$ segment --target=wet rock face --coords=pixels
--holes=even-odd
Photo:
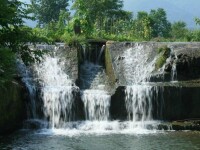
[[[176,71],[175,69],[177,75],[176,77],[178,81],[195,79],[200,78],[200,43],[168,43],[168,45],[172,50],[171,57],[169,62],[165,64],[164,70],[167,75],[168,72],[168,74],[172,72],[173,66],[177,67],[176,68]]]
[[[78,49],[74,47],[64,46],[66,47],[60,47],[60,49],[57,53],[57,54],[61,59],[60,61],[65,63],[66,68],[65,71],[73,81],[74,82],[76,82],[78,78]]]
[[[187,84],[183,86],[185,87],[180,86],[177,82],[177,85],[163,85],[165,84],[156,85],[154,85],[158,87],[151,89],[157,89],[154,91],[152,91],[153,95],[150,102],[152,106],[152,119],[159,120],[171,121],[175,120],[179,120],[196,118],[200,118],[200,108],[199,110],[200,103],[199,98],[200,100],[200,87],[196,87],[196,85],[193,85],[187,86]],[[111,108],[110,106],[111,119],[115,119],[126,120],[127,118],[127,112],[125,104],[125,88],[127,87],[121,86],[119,87],[118,87],[115,93],[111,98]]]
[[[195,57],[189,56],[186,54],[179,54],[177,57],[177,58],[174,63],[176,64],[177,74],[178,74],[177,76],[178,80],[185,80],[199,78],[200,76],[200,57]]]
[[[3,134],[10,133],[21,126],[23,121],[26,117],[26,108],[25,106],[27,98],[28,97],[26,89],[21,85],[15,81],[14,82],[10,82],[4,85],[4,87],[1,87],[0,90],[0,134]]]
[[[138,62],[142,62],[144,58],[145,60],[146,58],[146,64],[150,63],[152,62],[154,58],[158,57],[159,55],[157,51],[160,47],[166,46],[171,49],[171,52],[167,62],[164,65],[163,69],[157,70],[156,69],[152,71],[150,76],[148,80],[153,82],[170,81],[172,78],[172,72],[176,70],[176,80],[182,81],[183,80],[188,80],[200,78],[200,43],[170,43],[164,42],[160,43],[156,42],[142,42],[138,43],[120,42],[107,42],[107,50],[109,51],[112,67],[114,73],[113,73],[117,82],[117,85],[127,85],[127,81],[126,76],[127,72],[124,66],[125,61],[123,61],[129,57],[133,57],[135,51],[136,52],[136,48],[142,48],[138,52],[139,55],[144,57]],[[130,56],[127,56],[126,51],[131,48],[132,48],[131,52],[132,51]],[[141,47],[136,47],[136,45],[140,46]],[[132,64],[133,66],[138,64]],[[172,68],[175,66],[177,68]],[[106,66],[108,66],[107,63]]]
[[[125,87],[121,86],[117,88],[114,95],[113,94],[111,98],[110,113],[111,119],[116,120],[114,119],[126,120],[127,118],[128,113],[127,112],[125,104]]]

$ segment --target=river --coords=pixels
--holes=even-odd
[[[21,130],[9,136],[0,137],[0,149],[3,150],[11,149],[16,150],[55,150],[53,149],[62,150],[200,150],[200,132],[184,131],[168,131],[170,132],[164,131],[158,131],[150,133],[134,134],[130,133],[122,134],[117,133],[113,134],[104,134],[92,133],[86,134],[82,133],[78,134],[63,134],[65,132],[59,131],[56,133],[50,131],[50,130],[46,131],[28,130]]]

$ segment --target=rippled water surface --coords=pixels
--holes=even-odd
[[[164,131],[147,134],[99,134],[95,133],[91,134],[80,134],[72,135],[62,134],[58,134],[51,132],[36,131],[28,130],[21,130],[11,135],[7,136],[0,137],[0,150],[6,149],[23,150],[52,150],[56,149],[61,150],[153,150],[151,149],[158,150],[162,149],[165,150],[200,150],[200,132],[193,132],[189,131],[185,132],[181,131],[177,132],[176,131],[164,132]]]

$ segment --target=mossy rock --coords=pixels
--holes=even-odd
[[[116,79],[112,65],[112,62],[109,49],[110,48],[106,47],[105,57],[105,61],[106,73],[108,76],[110,80],[112,86],[114,86],[116,81]]]
[[[162,66],[163,68],[163,66],[166,62],[167,59],[170,55],[171,49],[165,45],[163,46],[158,48],[157,51],[160,56],[157,58],[155,65],[155,69],[157,70],[161,68]]]

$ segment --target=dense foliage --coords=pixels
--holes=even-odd
[[[22,24],[24,23],[23,19],[33,19],[28,14],[27,8],[29,6],[17,0],[0,0],[0,61],[0,84],[4,82],[8,79],[13,76],[15,68],[15,60],[16,56],[21,57],[24,62],[27,63],[31,62],[35,60],[35,58],[38,58],[40,54],[36,51],[32,51],[28,48],[27,43],[30,42],[35,42],[39,40],[43,40],[35,35],[30,27],[27,27]]]
[[[37,20],[39,25],[45,25],[51,22],[57,22],[59,18],[60,11],[65,11],[68,5],[68,0],[31,0],[31,12],[33,12]]]
[[[70,15],[69,11],[66,7],[68,6],[68,1],[65,1],[65,3],[61,4],[61,0],[57,0],[57,5],[52,5],[55,0],[51,0],[50,2],[46,2],[46,0],[32,0],[32,10],[37,18],[39,27],[33,29],[37,35],[47,37],[50,42],[54,42],[59,41],[70,43],[75,40],[82,41],[89,38],[98,39],[104,39],[122,41],[126,40],[131,41],[147,41],[151,40],[156,41],[200,41],[200,32],[198,29],[192,30],[188,29],[185,22],[181,21],[170,23],[167,17],[165,10],[161,8],[147,12],[142,11],[137,13],[136,17],[132,17],[134,16],[131,12],[123,10],[123,0],[86,0],[74,0],[71,8],[74,12],[73,15]],[[50,10],[55,10],[55,7],[57,8],[54,15],[51,15],[52,11]],[[195,20],[198,26],[199,20],[197,17]],[[60,7],[56,7],[58,5]]]

